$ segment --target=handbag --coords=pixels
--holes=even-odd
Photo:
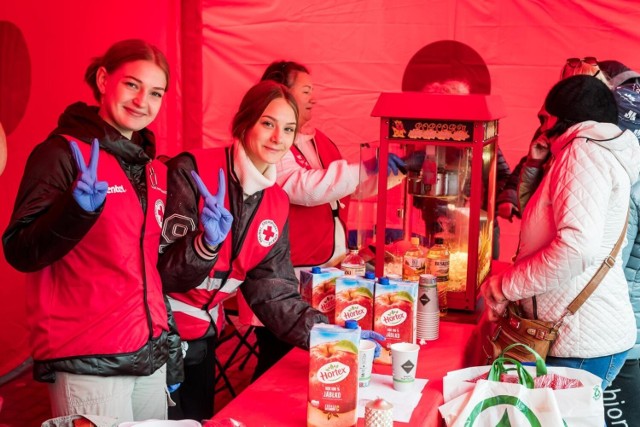
[[[601,265],[589,282],[570,304],[560,318],[555,322],[536,319],[529,319],[524,317],[517,302],[509,302],[504,314],[498,321],[495,330],[487,339],[488,344],[482,346],[487,358],[488,365],[500,356],[506,356],[521,362],[535,362],[535,359],[530,352],[524,350],[519,346],[511,347],[505,354],[504,350],[512,344],[518,343],[525,344],[536,351],[545,360],[548,353],[566,316],[574,314],[584,303],[595,290],[609,270],[613,267],[617,255],[623,243],[627,228],[628,218],[627,214],[627,221],[618,240],[611,252],[603,261]],[[535,295],[533,300],[535,308]]]

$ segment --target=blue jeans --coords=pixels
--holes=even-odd
[[[602,390],[606,389],[615,378],[624,364],[628,350],[623,352],[606,356],[594,358],[569,358],[548,356],[546,359],[547,366],[551,366],[577,368],[582,369],[594,374],[602,379]]]

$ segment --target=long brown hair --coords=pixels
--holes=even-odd
[[[96,80],[97,71],[100,67],[104,67],[109,75],[126,63],[142,60],[150,61],[156,64],[165,73],[166,83],[165,91],[169,86],[170,74],[168,62],[163,52],[155,46],[141,39],[128,39],[117,42],[111,46],[103,56],[94,58],[87,68],[85,72],[84,80],[91,88],[95,99],[99,102],[101,101],[101,94],[98,88]]]
[[[250,88],[244,96],[240,104],[239,108],[232,121],[232,136],[244,143],[244,137],[248,130],[257,122],[268,105],[275,99],[284,98],[294,111],[297,125],[298,119],[298,107],[294,98],[284,85],[270,80],[262,81]]]

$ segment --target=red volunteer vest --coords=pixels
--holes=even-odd
[[[293,267],[317,266],[322,265],[330,259],[333,253],[335,244],[335,231],[334,212],[329,203],[311,207],[291,204],[289,218],[291,256]],[[342,159],[337,147],[326,135],[316,130],[314,141],[321,163],[325,167],[333,161]],[[337,214],[345,230],[350,196],[340,199],[345,208],[338,207]],[[312,169],[301,152],[293,145],[291,149],[298,164],[307,169]]]
[[[221,302],[241,285],[249,271],[259,264],[269,252],[278,239],[283,230],[288,214],[288,197],[279,186],[275,185],[264,190],[262,199],[249,225],[241,236],[233,236],[231,231],[221,246],[214,267],[205,281],[197,287],[185,293],[170,293],[169,296],[180,335],[183,340],[194,340],[205,336],[212,321],[219,332],[225,324]],[[197,163],[197,171],[212,195],[218,192],[218,170],[223,168],[228,181],[235,178],[230,177],[229,166],[231,149],[205,149],[191,152]],[[233,242],[239,239],[243,242],[238,253],[233,253]],[[225,207],[230,208],[228,190],[225,195]],[[202,210],[202,198],[199,203]]]
[[[95,355],[105,356],[134,352],[141,348],[152,338],[159,337],[163,331],[168,331],[166,307],[163,298],[161,280],[156,267],[166,194],[166,167],[161,162],[153,161],[146,165],[147,189],[147,213],[143,213],[135,190],[116,158],[101,149],[97,174],[99,180],[108,182],[108,192],[103,210],[95,224],[67,255],[38,272],[28,274],[28,309],[34,359],[39,361],[53,359]],[[76,140],[85,160],[89,163],[91,148],[89,144]]]

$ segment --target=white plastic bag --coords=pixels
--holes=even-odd
[[[533,378],[519,362],[505,357],[499,357],[494,362],[489,370],[488,380],[478,380],[470,391],[461,395],[446,403],[438,408],[448,427],[465,427],[494,425],[499,426],[524,427],[562,426],[563,422],[561,414],[553,392],[550,388],[534,388]],[[518,383],[510,383],[500,382],[501,375],[510,371],[517,372]],[[512,367],[506,363],[514,363]]]
[[[556,390],[552,390],[564,423],[569,427],[601,427],[605,425],[604,416],[603,394],[601,387],[602,380],[595,375],[580,369],[557,367],[547,367],[540,357],[535,366],[522,366],[533,377],[547,374],[555,374],[560,376],[577,380],[582,383],[582,387]],[[491,365],[468,368],[450,372],[443,378],[443,392],[445,405],[463,395],[467,395],[475,389],[476,383],[468,381],[490,372]],[[453,406],[448,406],[448,410],[453,410]]]
[[[553,392],[550,388],[530,389],[521,384],[503,383],[494,381],[480,380],[471,392],[466,393],[443,405],[439,409],[448,427],[495,426],[528,427],[563,426],[563,420]]]

